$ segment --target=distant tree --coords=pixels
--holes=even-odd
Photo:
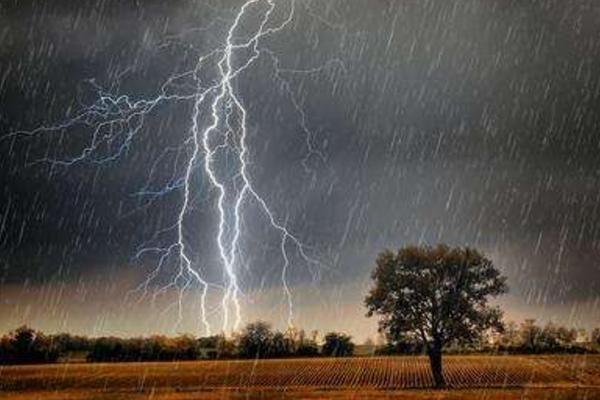
[[[340,333],[331,332],[325,335],[325,342],[322,348],[322,354],[326,356],[339,357],[345,357],[353,355],[354,351],[354,344],[351,340],[351,336]]]
[[[375,351],[375,355],[416,355],[424,353],[424,346],[421,341],[417,341],[401,340],[402,341],[389,342],[384,345],[378,346]]]
[[[208,348],[215,349],[217,348],[220,337],[219,335],[212,335],[214,336],[210,336],[202,337],[198,338],[198,346],[201,348]]]
[[[317,330],[312,330],[310,336],[310,338],[313,342],[318,343],[319,341],[319,331]]]
[[[229,358],[233,357],[237,354],[236,343],[231,339],[226,338],[224,335],[212,335],[214,336],[201,337],[196,340],[197,357],[201,358],[215,359],[219,358]]]
[[[77,352],[90,351],[93,345],[93,340],[85,336],[75,335],[67,333],[58,333],[60,334],[49,335],[48,340],[59,350],[61,354],[64,354],[72,352]]]
[[[36,332],[32,329],[27,326],[21,326],[15,330],[12,334],[12,340],[13,346],[16,351],[21,354],[26,354],[34,350],[34,342],[36,338]]]
[[[560,347],[559,336],[559,327],[551,322],[549,322],[540,330],[539,335],[538,344],[539,346],[538,351],[542,350],[546,350],[551,351]]]
[[[292,346],[291,350],[293,351],[293,349],[294,345],[302,341],[305,337],[305,333],[304,331],[293,326],[290,326],[283,334],[288,341],[292,344]]]
[[[372,274],[374,284],[365,300],[365,304],[368,310],[367,316],[379,315],[379,327],[391,341],[418,340],[424,344],[429,358],[434,381],[437,387],[446,386],[442,369],[442,349],[450,343],[471,343],[487,330],[492,329],[502,330],[501,311],[497,308],[488,306],[489,299],[507,291],[505,279],[489,260],[476,250],[468,248],[450,248],[444,245],[433,246],[410,246],[400,249],[397,253],[387,250],[380,253],[376,261],[376,267]]]
[[[237,356],[238,352],[236,344],[234,341],[227,338],[223,335],[218,336],[217,351],[216,358],[231,358]]]
[[[288,337],[284,334],[280,332],[275,332],[272,337],[267,356],[272,357],[287,357],[293,354],[294,350],[294,342]]]
[[[596,328],[592,330],[591,335],[591,340],[594,345],[599,346],[600,346],[600,328]]]
[[[270,349],[273,337],[273,333],[269,324],[261,321],[255,322],[247,325],[239,337],[238,348],[239,356],[247,358],[262,358],[270,356]]]
[[[142,342],[138,344],[139,348],[136,352],[138,354],[134,355],[139,358],[140,361],[144,360],[148,361],[153,360],[161,360],[165,355],[166,351],[166,338],[158,335],[154,335],[146,339]],[[130,354],[129,357],[133,356],[133,354]]]
[[[199,353],[198,349],[199,349],[196,338],[189,334],[183,334],[171,339],[171,341],[173,350],[172,354],[169,358],[173,360],[194,360],[198,359]]]
[[[540,342],[542,330],[539,326],[535,324],[535,319],[527,319],[520,325],[520,332],[521,340],[523,348],[529,352],[537,352],[540,347]]]
[[[538,352],[554,352],[563,351],[570,348],[573,344],[577,335],[577,331],[574,329],[570,329],[550,322],[545,325],[543,329],[539,330],[535,351]]]
[[[318,355],[319,351],[319,347],[316,342],[314,338],[317,334],[312,334],[313,338],[308,338],[306,332],[302,329],[291,328],[286,331],[285,336],[288,339],[290,347],[290,354],[300,357],[309,357]]]
[[[113,337],[102,337],[95,340],[93,347],[87,357],[88,361],[97,362],[113,362],[122,361],[124,356],[124,347],[120,339]]]
[[[319,347],[316,342],[311,339],[307,339],[300,343],[297,347],[295,351],[295,355],[301,357],[308,357],[317,356],[319,353]]]
[[[556,332],[558,342],[560,346],[565,347],[569,347],[575,344],[578,336],[578,330],[573,328],[568,328],[564,326],[558,326]]]
[[[588,343],[591,341],[591,337],[589,336],[589,332],[584,328],[580,328],[576,330],[576,334],[575,341],[577,343]]]
[[[11,332],[0,341],[0,363],[9,364],[46,363],[54,362],[58,359],[59,351],[44,334],[24,325]]]
[[[519,329],[517,325],[514,321],[510,321],[506,323],[505,322],[503,331],[500,336],[497,344],[503,349],[509,349],[517,347],[521,345],[521,338]]]

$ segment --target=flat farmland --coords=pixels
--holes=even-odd
[[[489,399],[600,399],[600,356],[578,355],[574,356],[447,356],[444,360],[445,375],[450,389],[443,391],[431,391],[432,379],[426,357],[372,357],[265,360],[230,360],[188,362],[69,364],[0,367],[0,399],[196,399],[229,398],[349,398],[464,399],[468,398]]]

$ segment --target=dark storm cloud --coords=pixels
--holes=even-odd
[[[564,303],[594,299],[600,289],[598,257],[600,253],[600,116],[599,5],[593,1],[564,2],[482,1],[370,1],[302,2],[291,29],[265,40],[264,45],[278,55],[283,69],[305,69],[340,60],[316,75],[286,74],[315,134],[314,145],[326,154],[325,162],[314,156],[307,159],[308,172],[301,165],[307,151],[297,111],[275,79],[272,61],[265,56],[236,83],[249,111],[251,174],[279,217],[332,269],[324,272],[323,283],[364,281],[380,248],[419,242],[477,245],[493,256],[509,276],[513,293],[525,302]],[[89,80],[138,96],[152,96],[170,74],[190,68],[199,53],[218,45],[237,5],[233,4],[181,2],[165,2],[7,2],[0,7],[0,125],[2,133],[59,121],[69,108],[94,100]],[[1,142],[0,258],[4,282],[77,280],[89,274],[118,272],[136,266],[130,259],[137,246],[172,221],[180,197],[176,192],[148,206],[134,194],[146,185],[148,171],[165,147],[178,143],[188,130],[189,107],[163,106],[150,117],[130,153],[108,166],[83,164],[66,169],[26,164],[46,154],[61,157],[80,150],[87,132],[78,129],[61,138],[21,139]],[[281,263],[275,235],[264,226],[264,217],[250,203],[244,228],[250,233],[245,243],[246,287],[277,286]],[[210,200],[197,203],[198,225],[189,232],[203,263],[211,264],[212,226]],[[289,280],[296,286],[312,281],[311,271],[297,259]],[[154,179],[159,188],[180,165],[171,159]],[[197,198],[211,198],[201,191]]]

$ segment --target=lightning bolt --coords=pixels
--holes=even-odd
[[[178,191],[182,193],[182,200],[174,224],[157,232],[149,242],[159,241],[162,235],[173,233],[175,239],[165,246],[148,245],[148,241],[139,247],[133,259],[139,260],[147,254],[157,255],[158,260],[146,280],[127,295],[139,294],[139,302],[146,298],[152,283],[168,265],[174,265],[176,273],[171,282],[154,292],[152,301],[172,287],[179,290],[177,301],[171,306],[178,307],[178,325],[183,320],[184,293],[196,284],[200,289],[200,323],[206,335],[214,332],[209,317],[214,313],[219,313],[223,333],[238,330],[243,320],[241,299],[243,295],[239,275],[239,261],[244,208],[251,200],[257,204],[272,229],[278,233],[282,262],[280,280],[288,311],[288,324],[292,326],[294,317],[293,296],[287,278],[291,264],[289,252],[291,246],[307,265],[326,268],[320,261],[309,255],[307,247],[280,221],[263,196],[256,190],[248,169],[249,162],[247,111],[241,98],[234,88],[234,81],[262,56],[270,57],[275,78],[289,98],[299,117],[299,122],[306,140],[307,154],[301,165],[308,171],[308,157],[316,156],[325,162],[325,156],[314,144],[314,136],[308,125],[306,116],[284,74],[312,74],[337,66],[344,70],[343,62],[335,59],[315,68],[304,70],[282,68],[279,60],[273,51],[259,45],[262,39],[285,29],[295,17],[297,0],[291,0],[279,22],[273,16],[277,5],[275,0],[247,0],[241,6],[230,24],[223,44],[198,58],[193,69],[170,77],[164,82],[156,98],[135,100],[126,95],[114,95],[105,91],[93,81],[89,81],[98,93],[98,100],[60,124],[40,127],[30,131],[11,132],[0,140],[15,139],[20,136],[31,137],[46,133],[61,132],[80,126],[91,128],[91,139],[80,153],[68,158],[45,156],[37,159],[32,163],[48,163],[54,166],[70,166],[85,161],[97,164],[107,164],[127,154],[144,125],[146,117],[161,104],[167,102],[193,102],[190,132],[180,147],[166,148],[150,169],[149,180],[163,158],[174,152],[178,158],[185,153],[189,154],[182,175],[174,172],[169,183],[158,189],[151,189],[150,182],[135,195],[150,199],[148,204],[168,193]],[[194,177],[200,169],[216,194],[216,210],[218,217],[216,240],[224,284],[209,282],[205,273],[206,268],[195,261],[185,237],[185,229],[193,204]],[[260,15],[255,28],[250,34],[240,34],[242,22],[253,13]],[[217,78],[209,82],[202,79],[202,70],[208,64],[216,66]],[[220,303],[211,309],[208,304],[210,288],[222,292]],[[223,167],[223,160],[232,158],[234,163]],[[189,84],[182,84],[192,80],[192,90]]]

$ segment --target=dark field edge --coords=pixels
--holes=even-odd
[[[399,390],[364,388],[344,389],[316,388],[304,387],[297,390],[253,389],[241,390],[237,388],[226,388],[220,387],[216,390],[205,389],[201,391],[191,391],[181,392],[170,390],[148,390],[144,391],[126,390],[111,391],[110,389],[102,390],[91,390],[39,391],[30,394],[19,392],[0,392],[0,399],[7,400],[34,400],[38,399],[61,400],[112,400],[123,399],[140,400],[144,399],[161,400],[201,400],[234,399],[259,400],[266,399],[337,399],[394,399],[417,400],[431,399],[442,400],[463,400],[474,399],[497,400],[593,400],[600,399],[600,387],[596,386],[576,387],[552,387],[470,388],[436,390],[432,389],[407,389]]]

